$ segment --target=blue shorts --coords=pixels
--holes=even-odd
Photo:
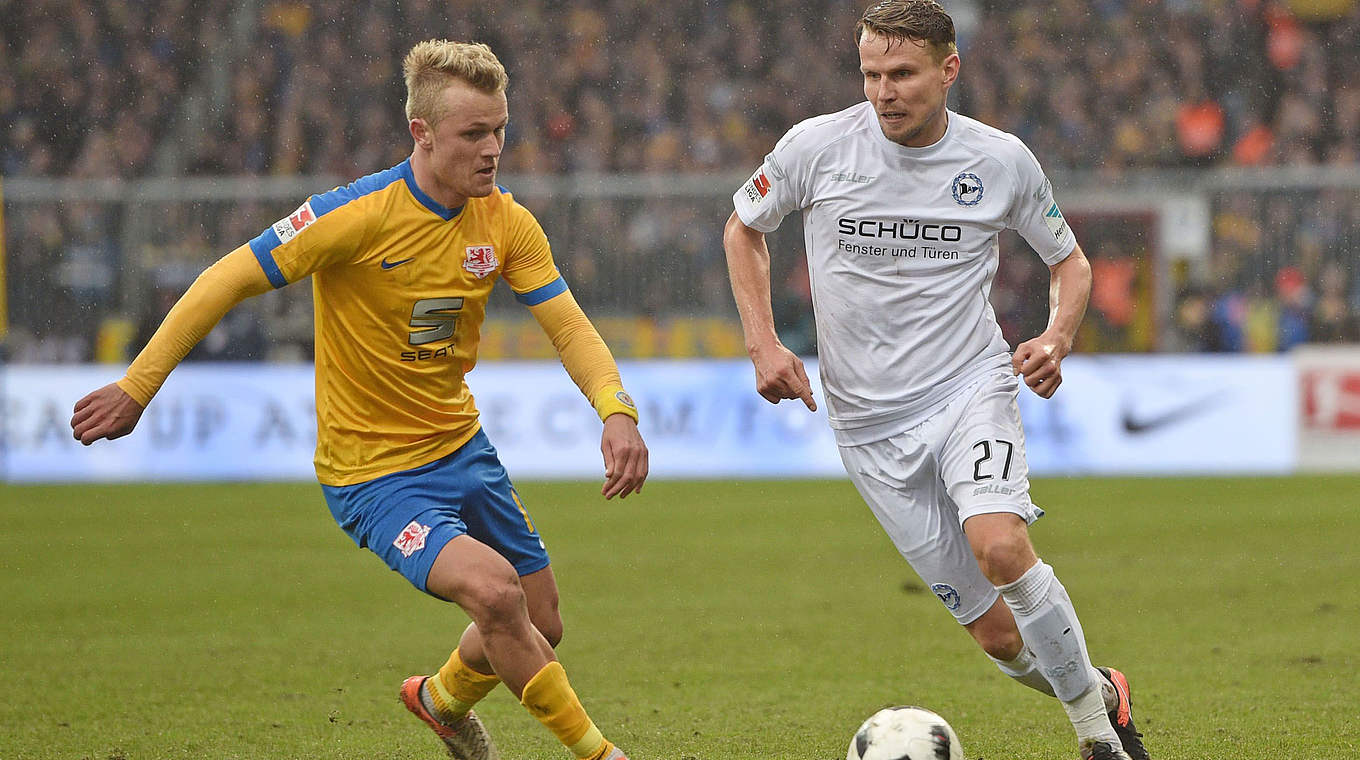
[[[429,594],[425,580],[442,547],[455,537],[466,534],[495,549],[512,564],[520,576],[546,568],[550,562],[543,543],[486,434],[480,430],[455,452],[428,464],[349,486],[321,486],[329,508],[342,529],[362,548],[367,547],[419,589]]]

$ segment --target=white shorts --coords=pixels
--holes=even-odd
[[[998,597],[998,591],[983,575],[961,526],[969,517],[987,513],[1012,512],[1031,524],[1044,512],[1031,502],[1023,431],[1016,399],[1019,380],[1005,371],[981,379],[919,425],[884,440],[840,448],[841,457],[850,478],[901,554],[962,625],[972,622],[989,609]]]

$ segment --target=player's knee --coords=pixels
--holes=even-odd
[[[1013,582],[1023,575],[1036,561],[1032,548],[1026,534],[1021,531],[1008,531],[989,536],[985,540],[974,543],[973,551],[984,574],[994,585],[1001,585]]]
[[[515,577],[503,578],[498,577],[486,579],[476,585],[465,594],[462,601],[465,609],[483,633],[491,632],[511,626],[519,616],[524,614],[525,605],[523,589]]]

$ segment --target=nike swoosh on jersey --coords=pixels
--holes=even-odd
[[[380,263],[380,267],[385,270],[393,268],[414,260],[413,257],[391,262],[389,262],[385,257]]]

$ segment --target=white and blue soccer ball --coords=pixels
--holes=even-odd
[[[944,719],[934,712],[915,706],[900,706],[883,709],[868,718],[858,729],[850,743],[846,760],[964,760],[963,749],[954,731]]]

